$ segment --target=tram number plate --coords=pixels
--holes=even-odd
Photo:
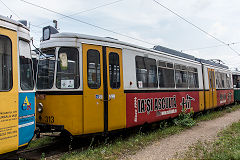
[[[48,123],[54,123],[54,116],[45,116],[45,122]]]

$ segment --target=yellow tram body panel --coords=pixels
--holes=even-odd
[[[0,154],[13,151],[18,149],[18,71],[18,65],[17,67],[18,62],[17,57],[17,32],[3,28],[0,27],[0,34],[6,36],[10,38],[12,43],[12,67],[13,85],[12,89],[9,91],[4,92],[0,92],[0,122]]]
[[[217,107],[217,94],[215,80],[215,73],[214,69],[212,69],[208,68],[208,76],[209,86],[209,90],[205,91],[205,108],[206,110],[211,109]]]
[[[199,91],[199,111],[203,111],[204,109],[204,91]]]
[[[45,95],[45,98],[41,100],[37,98],[37,104],[42,102],[43,106],[43,113],[38,113],[37,111],[37,122],[39,123],[53,125],[63,125],[65,129],[69,131],[72,135],[78,135],[83,134],[83,103],[82,99],[83,99],[82,95]]]
[[[113,89],[111,88],[109,78],[108,79],[108,93],[110,96],[111,98],[111,95],[114,95],[114,99],[112,98],[108,103],[108,131],[124,128],[126,128],[126,96],[124,92],[123,86],[123,82],[122,55],[122,50],[120,49],[107,47],[106,51],[107,65],[107,70],[109,71],[109,53],[118,53],[119,57],[120,71],[120,87],[117,89]],[[110,77],[108,71],[107,77]]]

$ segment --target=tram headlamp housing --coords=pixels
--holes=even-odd
[[[38,103],[37,107],[37,111],[40,113],[44,112],[43,111],[43,104],[42,103]]]
[[[57,29],[51,26],[47,26],[43,28],[43,37],[42,35],[43,41],[49,40],[52,33],[53,34],[59,33]]]

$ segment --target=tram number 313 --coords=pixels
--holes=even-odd
[[[45,116],[45,122],[48,123],[54,123],[54,116]]]

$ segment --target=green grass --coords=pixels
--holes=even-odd
[[[234,123],[229,127],[223,131],[218,134],[218,138],[219,137],[216,141],[212,142],[199,142],[193,146],[191,146],[182,159],[206,159],[225,160],[229,160],[227,159],[235,160],[239,160],[240,158],[240,122],[236,122],[238,123]]]
[[[214,110],[209,110],[205,112],[201,112],[196,114],[195,116],[196,116],[195,120],[198,122],[202,121],[206,121],[210,120],[223,116],[224,114],[232,112],[237,110],[240,109],[240,105],[233,105],[235,106],[231,105],[233,106],[221,107],[222,108],[217,108]]]
[[[68,160],[72,159],[75,160],[83,159],[90,160],[117,159],[123,157],[126,155],[133,154],[142,149],[153,142],[171,135],[177,134],[190,127],[187,125],[189,121],[186,123],[185,120],[186,118],[189,119],[189,116],[184,116],[185,118],[181,120],[181,125],[174,125],[174,120],[169,122],[164,121],[157,124],[159,126],[158,128],[146,133],[139,132],[130,136],[127,138],[118,138],[112,141],[102,144],[94,146],[90,146],[87,150],[80,150],[64,154],[61,158],[63,160]],[[195,117],[195,122],[205,121],[217,118],[222,116],[227,113],[240,109],[240,105],[232,106],[208,111],[205,113],[198,113]],[[193,123],[191,119],[190,121],[192,123]]]
[[[117,159],[125,156],[126,155],[133,154],[142,149],[153,142],[171,135],[177,134],[190,127],[195,124],[192,120],[188,115],[184,115],[183,118],[177,118],[173,120],[163,121],[154,124],[155,128],[147,129],[151,131],[144,132],[142,128],[136,131],[129,131],[125,133],[120,134],[118,138],[108,139],[106,137],[105,141],[96,143],[94,138],[89,145],[88,149],[82,149],[76,150],[72,152],[66,153],[60,159],[89,159],[93,160],[110,159]],[[217,118],[222,116],[227,113],[240,109],[240,105],[235,105],[237,106],[232,106],[208,111],[204,113],[198,113],[194,115],[194,121],[196,122],[205,121]],[[42,137],[44,138],[37,139],[33,141],[29,144],[28,148],[34,148],[54,142],[54,138],[50,137]]]
[[[184,127],[178,126],[170,126],[163,129],[159,129],[148,133],[144,133],[140,132],[126,139],[124,138],[117,138],[116,140],[99,145],[95,147],[94,146],[90,146],[87,150],[80,151],[76,151],[69,153],[65,154],[60,158],[63,159],[82,159],[86,160],[99,159],[99,160],[104,159],[116,159],[120,157],[122,157],[127,154],[132,154],[146,146],[154,141],[168,136],[171,135],[179,133],[183,130],[184,130]]]
[[[27,149],[31,149],[46,145],[54,142],[54,137],[50,137],[44,136],[44,137],[37,139],[32,140],[29,144],[27,148]]]

